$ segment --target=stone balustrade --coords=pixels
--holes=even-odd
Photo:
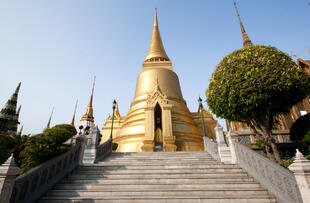
[[[21,203],[25,203],[34,202],[49,189],[63,178],[73,170],[79,165],[79,159],[81,151],[81,143],[74,146],[67,152],[61,155],[51,159],[34,168],[22,175],[16,178],[14,188],[12,193],[10,202],[13,203],[17,202]]]
[[[310,184],[308,183],[310,179],[310,161],[305,159],[300,154],[296,154],[296,159],[293,164],[291,171],[270,160],[244,145],[243,143],[238,142],[239,135],[238,135],[230,131],[226,135],[228,147],[226,144],[224,134],[221,126],[217,126],[215,129],[218,143],[215,143],[206,137],[204,138],[205,150],[209,152],[211,156],[225,163],[237,164],[277,198],[277,201],[281,203],[303,203],[310,202],[309,198],[310,190]]]
[[[112,151],[112,140],[111,138],[109,139],[105,142],[102,144],[97,146],[96,149],[96,161],[104,159],[105,157],[109,155]]]
[[[218,144],[216,142],[205,136],[204,137],[204,147],[205,151],[207,151],[214,159],[219,160],[220,160],[219,154],[218,151]]]
[[[86,145],[86,139],[84,135],[81,135],[76,138],[76,145],[74,146],[67,152],[43,163],[20,176],[16,177],[20,169],[16,165],[12,155],[4,164],[0,166],[0,197],[1,203],[16,203],[14,202],[25,203],[34,202],[48,190],[67,175],[80,165],[83,165],[85,160],[85,152],[88,149]],[[88,162],[93,156],[96,161],[104,158],[112,152],[112,140],[110,139],[100,145],[95,145],[94,156],[89,151],[87,155],[91,154]],[[86,164],[91,164],[87,162]]]
[[[278,202],[283,203],[299,203],[303,202],[301,198],[300,192],[297,185],[294,174],[290,171],[259,154],[245,146],[237,142],[233,141],[235,152],[237,164],[241,167],[247,172],[257,181],[271,192],[276,197]]]

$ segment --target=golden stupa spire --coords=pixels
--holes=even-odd
[[[75,122],[75,118],[77,107],[78,101],[77,99],[74,112],[71,123],[70,125],[74,127]]]
[[[49,129],[50,127],[51,121],[53,114],[54,110],[54,106],[52,109],[52,111],[47,124],[46,129]]]
[[[151,41],[149,49],[146,57],[144,61],[144,62],[163,61],[170,61],[170,60],[165,51],[161,38],[158,25],[157,14],[157,10],[155,7],[154,20],[154,24]]]
[[[82,115],[81,121],[87,121],[94,122],[93,111],[92,103],[93,101],[93,96],[95,84],[96,76],[94,78],[93,84],[92,91],[88,106],[87,106],[83,116]]]
[[[252,46],[253,44],[249,38],[245,30],[239,14],[236,4],[236,2],[234,2],[234,6],[237,14],[240,25],[241,30],[242,34],[243,42],[243,47],[245,47]]]

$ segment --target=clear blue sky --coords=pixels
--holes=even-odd
[[[18,103],[22,105],[20,121],[24,128],[25,133],[39,133],[46,125],[53,105],[55,109],[52,124],[67,123],[71,121],[76,99],[79,100],[77,115],[77,120],[81,117],[88,102],[91,90],[93,75],[97,76],[94,99],[94,111],[95,121],[98,126],[102,126],[111,110],[111,103],[114,98],[118,100],[121,114],[127,114],[131,102],[134,96],[136,81],[148,49],[152,30],[154,8],[158,7],[158,17],[160,30],[166,51],[173,63],[175,71],[179,77],[184,98],[187,102],[190,111],[197,111],[197,98],[199,94],[205,99],[205,91],[214,68],[226,54],[242,47],[241,33],[232,0],[194,0],[190,1],[180,0],[94,0],[90,1],[82,0],[53,0],[48,1],[36,0],[1,0],[0,5],[0,68],[1,72],[0,89],[0,106],[2,107],[15,89],[18,82],[22,82]],[[253,43],[258,44],[272,45],[287,53],[291,51],[303,58],[309,59],[310,37],[310,10],[309,1],[303,0],[237,0],[238,8],[246,30]]]

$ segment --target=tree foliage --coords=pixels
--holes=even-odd
[[[70,145],[64,143],[73,136],[77,134],[75,128],[70,125],[65,124],[61,124],[48,129],[45,129],[43,133],[32,136],[28,141],[26,146],[21,155],[22,162],[21,169],[21,174],[40,164],[46,161],[67,151]]]
[[[269,111],[273,116],[283,112],[288,112],[292,106],[307,96],[310,91],[310,85],[305,75],[292,59],[286,54],[273,47],[269,47],[261,45],[257,45],[237,50],[230,54],[224,57],[217,67],[210,80],[209,88],[206,92],[207,100],[209,106],[213,113],[220,117],[233,121],[238,121],[245,122],[250,119],[264,115]]]
[[[310,92],[310,84],[306,76],[291,58],[286,54],[273,47],[260,45],[256,45],[240,49],[224,57],[217,67],[210,80],[209,86],[206,92],[207,102],[211,110],[216,116],[233,121],[245,122],[255,130],[258,130],[270,143],[274,143],[271,134],[274,118],[278,114],[288,112],[292,106],[306,97]]]
[[[10,134],[12,135],[0,135],[0,165],[6,161],[13,152],[13,154],[16,164],[20,167],[21,165],[20,154],[24,149],[26,145],[26,143],[29,137],[28,135],[14,134]]]

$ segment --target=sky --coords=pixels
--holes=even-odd
[[[148,50],[153,26],[154,8],[157,8],[159,27],[166,52],[170,59],[179,78],[183,95],[190,111],[197,111],[199,94],[205,101],[205,93],[211,76],[217,65],[224,56],[242,47],[242,37],[237,17],[233,5],[233,0],[110,0],[45,0],[0,0],[0,108],[2,108],[17,86],[18,82],[22,82],[17,105],[22,105],[20,121],[26,135],[40,133],[46,126],[53,107],[55,108],[51,124],[70,123],[73,115],[76,99],[78,102],[76,122],[81,118],[90,98],[93,77],[97,76],[93,102],[95,123],[101,128],[109,114],[112,113],[112,99],[118,100],[121,115],[126,115],[133,100],[137,78]],[[253,43],[274,46],[290,55],[292,50],[299,57],[310,60],[310,5],[308,0],[237,0],[237,4],[242,21],[249,36]],[[220,118],[220,124],[225,125],[224,120]]]

